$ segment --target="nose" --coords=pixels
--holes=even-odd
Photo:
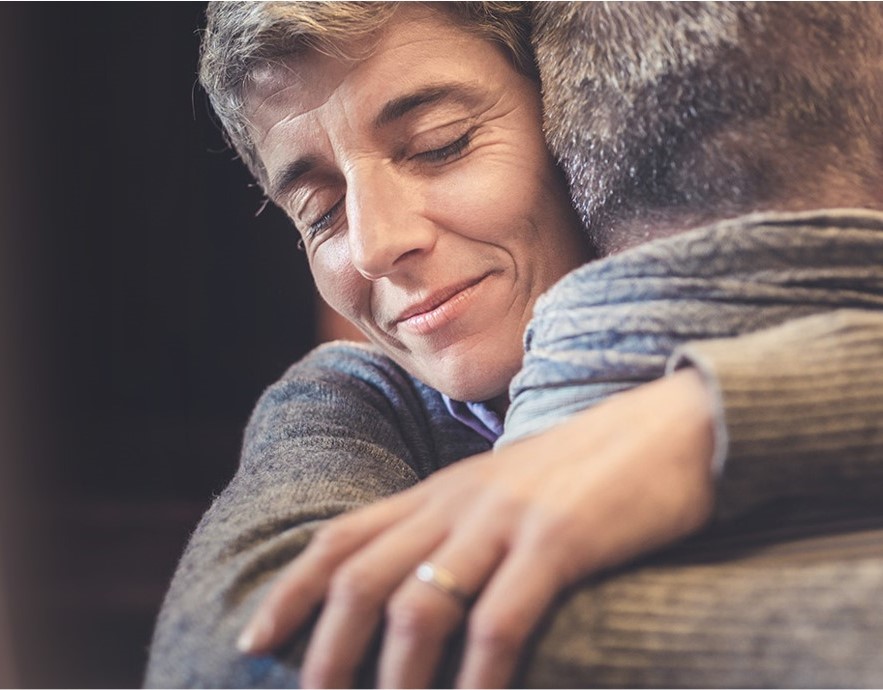
[[[347,180],[346,207],[350,258],[355,268],[368,280],[377,280],[413,265],[412,259],[431,251],[436,241],[437,231],[435,224],[423,213],[423,204],[418,182],[410,179],[396,170],[393,163],[379,162],[375,165],[364,166],[352,171]]]

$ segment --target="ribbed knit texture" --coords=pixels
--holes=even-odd
[[[718,487],[717,515],[723,517],[741,513],[762,503],[787,497],[840,496],[847,500],[883,496],[883,312],[840,311],[808,317],[738,339],[691,343],[678,351],[672,365],[695,364],[720,395],[722,429],[718,436],[725,434],[728,457]]]
[[[712,531],[672,552],[570,591],[560,599],[535,647],[525,657],[525,673],[516,684],[528,687],[880,687],[883,677],[883,657],[880,653],[883,625],[883,522],[875,506],[867,506],[864,517],[856,505],[850,518],[830,508],[811,515],[805,507],[780,506],[777,511],[763,514],[741,525],[738,535]]]

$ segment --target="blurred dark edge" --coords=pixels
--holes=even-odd
[[[296,251],[293,231],[276,208],[255,216],[262,200],[243,168],[225,147],[194,81],[202,3],[4,4],[0,4],[0,270],[0,685],[31,687],[130,687],[140,685],[155,616],[176,561],[195,522],[235,469],[243,427],[259,393],[310,347],[315,338],[313,293],[304,256]]]
[[[13,517],[19,514],[18,502],[22,499],[17,469],[9,460],[22,454],[24,436],[22,432],[20,414],[24,411],[15,402],[24,385],[17,375],[23,368],[24,343],[11,337],[21,317],[17,312],[20,303],[12,297],[20,280],[15,267],[21,263],[21,257],[14,253],[16,248],[10,228],[16,225],[21,211],[13,185],[14,177],[7,168],[7,162],[18,159],[18,152],[8,149],[0,163],[0,687],[12,687],[19,682],[18,668],[13,648],[10,602],[14,572],[12,566],[19,552],[18,544],[14,543]],[[12,58],[19,52],[13,22],[8,17],[9,11],[0,10],[0,94],[12,93],[16,87]],[[0,131],[9,147],[16,144],[7,134],[13,130],[10,98],[0,98]]]

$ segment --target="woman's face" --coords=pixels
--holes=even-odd
[[[568,271],[587,260],[588,250],[567,195],[543,141],[538,84],[516,71],[498,47],[455,26],[439,12],[407,3],[398,9],[369,58],[348,62],[312,51],[256,74],[245,100],[257,150],[266,169],[271,198],[286,211],[302,234],[314,276],[322,297],[408,372],[454,399],[505,401],[509,381],[521,366],[523,334],[536,298]]]

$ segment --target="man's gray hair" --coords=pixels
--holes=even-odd
[[[883,7],[876,3],[540,3],[535,13],[534,41],[544,89],[545,125],[550,146],[565,168],[579,213],[598,245],[607,251],[638,238],[623,238],[621,225],[641,226],[672,213],[721,217],[771,207],[798,188],[804,194],[815,184],[821,186],[825,167],[839,164],[853,175],[848,185],[858,191],[873,188],[880,197],[883,135]]]

